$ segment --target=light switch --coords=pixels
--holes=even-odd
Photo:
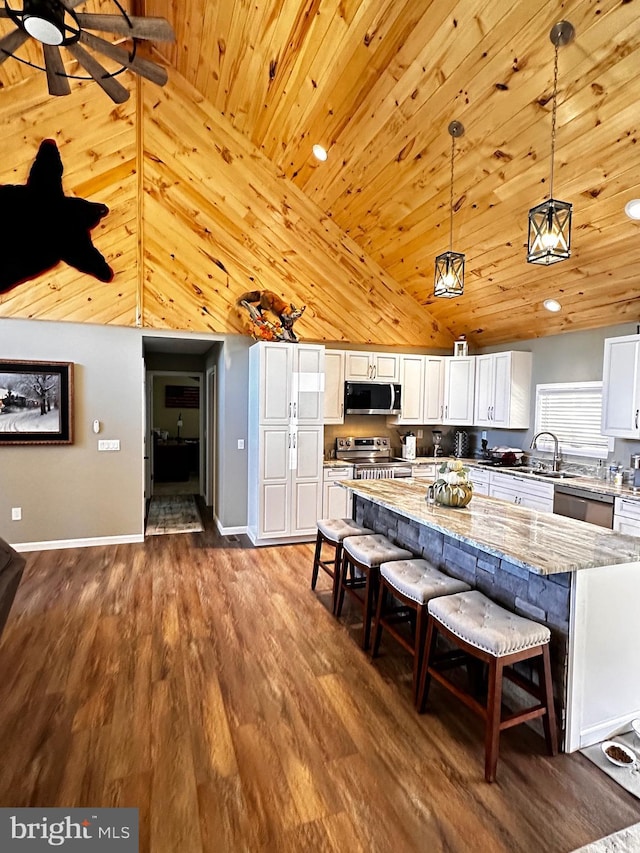
[[[239,450],[244,450],[245,448],[245,443],[244,439],[238,439],[237,446]]]
[[[120,440],[98,440],[98,451],[120,451]]]

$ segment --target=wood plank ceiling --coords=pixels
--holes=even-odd
[[[182,97],[193,91],[193,117],[173,131],[188,153],[192,124],[246,141],[236,148],[255,172],[264,163],[265,186],[274,187],[278,178],[297,194],[297,211],[318,210],[315,229],[329,216],[333,246],[338,246],[341,234],[366,261],[367,279],[362,286],[378,302],[391,281],[412,339],[420,316],[456,337],[463,333],[477,346],[637,320],[640,313],[639,291],[635,281],[640,261],[640,224],[624,216],[624,203],[640,194],[637,103],[640,99],[638,0],[513,0],[254,0],[140,0],[135,12],[169,18],[177,33],[176,43],[154,45],[155,58],[166,62]],[[575,42],[560,49],[554,196],[574,204],[572,259],[547,267],[528,265],[525,260],[528,209],[545,199],[549,185],[554,48],[548,37],[552,25],[564,17],[576,30]],[[450,139],[446,127],[453,118],[465,124],[465,135],[456,142],[453,248],[466,254],[465,295],[449,301],[432,297],[434,257],[449,247]],[[327,316],[332,301],[343,314],[350,301],[342,279],[326,274],[317,337],[341,339]],[[0,99],[19,87],[31,69],[13,60],[0,65]],[[171,110],[172,91],[163,104],[156,88],[145,86],[147,116],[160,104],[158,130]],[[161,215],[151,194],[145,210],[151,210],[150,254],[162,247]],[[159,263],[146,274],[148,284],[159,293],[173,275]],[[112,0],[90,0],[82,8],[114,12]],[[326,164],[315,160],[310,149],[319,142],[330,152]],[[541,305],[550,296],[563,305],[561,313],[549,314]],[[161,182],[154,151],[150,151],[149,181]],[[162,325],[166,318],[151,305],[152,324]],[[149,133],[149,145],[160,145],[159,131]],[[432,332],[431,343],[443,343],[443,333]],[[385,285],[377,290],[371,282],[377,276]]]
[[[146,13],[168,16],[177,31],[176,45],[158,46],[168,61],[374,260],[445,327],[481,345],[631,321],[639,318],[640,225],[624,216],[624,203],[640,194],[640,153],[637,103],[640,99],[638,2],[619,0],[514,0],[258,0],[146,0]],[[576,27],[575,42],[559,50],[559,85],[554,196],[574,204],[572,259],[547,267],[526,264],[527,210],[545,199],[549,183],[554,48],[548,36],[552,25],[564,17]],[[466,289],[461,299],[435,301],[432,295],[434,257],[449,247],[450,142],[446,127],[453,118],[462,122],[467,132],[456,144],[453,248],[466,254]],[[323,143],[330,155],[323,165],[310,154],[313,143]],[[548,296],[560,300],[564,310],[552,316],[541,305]]]

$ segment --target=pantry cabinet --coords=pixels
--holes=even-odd
[[[450,357],[445,359],[444,366],[444,409],[442,423],[461,426],[468,425],[473,425],[474,409],[475,355],[464,357]]]
[[[344,424],[344,394],[345,372],[345,352],[340,350],[325,350],[325,380],[324,403],[324,424]]]
[[[475,364],[475,389],[474,424],[478,426],[486,426],[515,429],[527,429],[530,425],[530,410],[532,355],[528,352],[518,351],[508,351],[477,356]]]
[[[316,536],[316,522],[322,512],[323,419],[324,347],[313,345],[261,342],[251,347],[249,354],[248,535],[254,545],[310,540]]]
[[[631,335],[616,338],[606,339],[604,345],[602,416],[602,434],[611,436],[636,439],[640,437],[640,335]]]
[[[350,351],[345,352],[345,381],[364,381],[399,382],[400,359],[399,355],[392,353],[385,353]]]

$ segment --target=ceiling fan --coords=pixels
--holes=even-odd
[[[118,0],[110,0],[119,11],[114,14],[93,14],[74,11],[87,0],[0,0],[0,18],[9,18],[15,25],[15,29],[0,39],[0,65],[10,56],[30,66],[46,71],[49,93],[58,96],[70,94],[69,79],[94,79],[115,103],[122,103],[128,99],[130,93],[115,77],[128,69],[161,86],[167,82],[167,72],[162,66],[137,55],[137,40],[175,41],[174,31],[166,19],[157,17],[144,17],[129,15]],[[41,44],[44,57],[44,68],[14,54],[30,36]],[[90,78],[66,73],[60,49],[62,45],[90,76]],[[133,40],[131,50],[119,46],[88,31],[102,32]],[[117,71],[109,72],[86,48],[118,62],[121,66]]]

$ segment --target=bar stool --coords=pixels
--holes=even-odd
[[[383,627],[393,636],[413,657],[413,701],[417,704],[418,688],[428,619],[427,604],[432,598],[471,590],[469,585],[440,571],[424,559],[418,558],[407,560],[398,560],[381,564],[377,608],[373,628],[372,658],[377,657]],[[412,643],[396,627],[405,622],[415,623]],[[391,604],[387,601],[391,597],[401,604]]]
[[[332,613],[335,613],[339,582],[339,572],[342,555],[343,541],[346,537],[351,536],[372,534],[373,531],[348,518],[328,518],[317,520],[317,534],[311,582],[311,590],[315,589],[317,581],[319,568],[325,571],[333,580],[332,603]],[[331,559],[323,559],[322,554],[323,544],[334,549]]]
[[[428,604],[429,621],[418,694],[418,711],[423,712],[432,676],[485,720],[485,778],[488,783],[496,779],[500,731],[542,716],[548,752],[552,755],[558,754],[557,735],[552,686],[549,650],[550,631],[547,627],[506,610],[477,591],[469,591],[431,600]],[[470,659],[488,663],[488,689],[486,706],[445,677],[442,671],[465,663]],[[504,676],[538,699],[538,704],[503,717],[500,711]],[[528,659],[536,662],[539,675],[539,686],[510,668],[517,662]],[[454,651],[436,652],[436,641],[438,633],[454,646]]]
[[[363,634],[362,649],[368,649],[370,640],[371,621],[378,585],[380,565],[385,562],[412,558],[413,554],[409,551],[393,544],[388,538],[381,534],[373,534],[344,538],[338,595],[335,613],[338,618],[341,613],[346,591],[361,604],[363,611]]]

